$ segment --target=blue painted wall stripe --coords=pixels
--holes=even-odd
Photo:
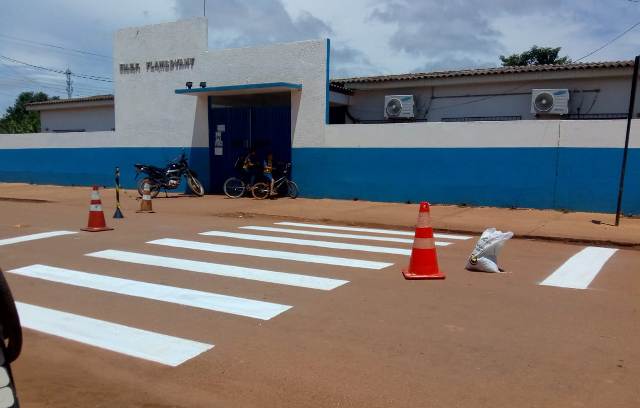
[[[373,200],[378,201],[415,202],[426,200],[436,203],[481,205],[507,207],[550,208],[586,211],[611,212],[615,210],[616,197],[622,149],[597,148],[412,148],[294,148],[292,152],[295,180],[299,184],[302,195],[307,197]],[[626,213],[640,214],[640,149],[631,149],[629,159],[623,208]]]
[[[426,200],[437,203],[481,205],[507,207],[551,208],[584,211],[614,212],[622,149],[606,148],[294,148],[292,152],[293,174],[303,196],[400,202]],[[135,187],[134,163],[140,162],[162,166],[182,152],[181,147],[153,148],[72,148],[0,149],[0,181],[66,185],[113,185],[113,170],[118,165],[121,169],[123,187]],[[640,149],[630,149],[623,205],[626,214],[640,214]],[[184,149],[204,185],[209,186],[209,152],[207,147]]]
[[[151,164],[160,167],[166,166],[167,162],[179,156],[183,151],[187,154],[190,166],[197,172],[199,178],[205,186],[209,186],[209,151],[208,147],[200,148],[186,148],[174,147],[152,148],[50,148],[28,149],[0,149],[0,181],[9,182],[21,182],[37,184],[76,185],[96,185],[114,186],[114,167],[119,166],[121,170],[121,185],[126,188],[132,188],[136,186],[134,163],[140,163]]]

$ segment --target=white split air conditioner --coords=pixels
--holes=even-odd
[[[570,95],[568,89],[532,89],[531,108],[531,113],[555,115],[561,115],[568,114],[569,111],[568,106]]]
[[[414,118],[415,114],[414,109],[414,99],[413,95],[385,95],[384,110],[384,119]]]

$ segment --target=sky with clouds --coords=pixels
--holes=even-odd
[[[222,48],[321,38],[332,38],[332,77],[341,77],[494,66],[500,65],[499,56],[524,50],[533,45],[563,47],[562,54],[577,59],[600,46],[640,20],[640,0],[334,0],[206,0],[209,23],[209,48]],[[113,31],[123,27],[158,23],[203,15],[203,0],[0,0],[0,55],[44,67],[103,77],[112,76],[111,43]],[[51,95],[66,96],[64,75],[31,68],[0,58],[0,113],[10,106],[19,92],[26,90],[41,90]],[[584,61],[630,59],[640,52],[640,25],[623,37]],[[110,82],[74,78],[74,97],[112,92]],[[33,42],[89,51],[97,55],[89,55],[40,45]]]

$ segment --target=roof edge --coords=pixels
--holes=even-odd
[[[49,100],[38,102],[32,102],[25,105],[28,107],[33,107],[55,105],[71,103],[78,103],[93,102],[114,100],[114,95],[110,94],[104,95],[96,95],[85,97],[62,99]]]
[[[332,79],[331,83],[338,84],[370,83],[413,80],[478,76],[485,76],[526,73],[543,72],[552,72],[578,70],[615,69],[623,69],[632,68],[634,64],[634,60],[623,60],[620,61],[589,62],[585,63],[553,64],[521,66],[500,67],[457,70],[399,74],[361,77],[341,78]]]

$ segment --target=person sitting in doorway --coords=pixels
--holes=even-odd
[[[256,167],[258,166],[258,162],[256,157],[256,153],[255,149],[251,149],[249,153],[245,156],[242,167],[244,172],[249,176],[249,185],[253,185],[255,181],[256,177]]]
[[[270,151],[267,156],[263,163],[263,174],[265,178],[269,181],[270,185],[270,194],[271,196],[275,195],[274,189],[273,166],[273,155]]]

